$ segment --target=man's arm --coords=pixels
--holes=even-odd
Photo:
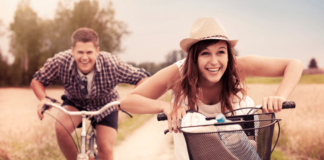
[[[115,80],[117,80],[117,83],[125,83],[137,86],[145,81],[147,77],[150,77],[150,73],[149,73],[142,68],[134,67],[131,65],[124,62],[118,57],[114,55],[111,55],[111,57],[108,57],[108,61],[111,61],[111,63],[115,64]]]
[[[135,86],[135,88],[142,83],[149,79],[149,77],[148,77],[141,79]]]
[[[30,85],[34,92],[36,96],[40,101],[38,104],[37,109],[37,113],[40,119],[42,120],[44,116],[41,113],[42,108],[46,102],[50,102],[50,100],[46,98],[46,94],[44,85],[38,81],[34,79],[33,79],[30,84]]]
[[[33,89],[34,93],[36,96],[40,101],[46,97],[45,88],[43,84],[42,84],[38,81],[34,79],[33,78],[30,84],[31,88]]]

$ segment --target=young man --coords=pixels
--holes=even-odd
[[[31,86],[35,94],[40,101],[37,107],[37,112],[40,119],[42,119],[41,109],[45,103],[50,101],[50,98],[46,95],[45,88],[59,79],[64,88],[67,99],[63,102],[62,106],[71,111],[85,110],[92,111],[98,110],[106,104],[118,100],[118,94],[115,88],[118,83],[127,83],[137,85],[143,82],[149,74],[143,70],[133,67],[122,62],[115,56],[106,52],[99,51],[99,39],[97,33],[91,29],[87,28],[80,28],[74,32],[71,38],[72,42],[71,50],[67,50],[59,53],[53,57],[48,59],[42,68],[36,72],[31,83]],[[91,124],[95,126],[97,131],[97,142],[100,159],[113,159],[113,147],[117,133],[118,117],[118,112],[111,112],[116,110],[116,106],[93,118]],[[75,160],[77,157],[77,150],[69,134],[74,131],[73,124],[81,124],[81,116],[71,116],[73,125],[69,116],[64,113],[58,112],[57,119],[68,129],[69,133],[57,122],[55,126],[57,138],[59,146],[67,160]]]

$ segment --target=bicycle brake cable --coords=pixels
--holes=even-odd
[[[61,103],[55,99],[48,96],[46,96],[44,97],[48,99],[52,101],[50,102],[57,103]]]
[[[67,129],[60,121],[50,114],[46,112],[44,112],[53,118],[63,126],[64,128],[69,134],[75,145],[75,147],[76,147],[78,152],[80,153],[79,149],[76,144],[75,141],[74,141],[72,136]],[[53,103],[54,103],[54,102],[53,101]]]
[[[76,131],[76,128],[73,122],[70,114],[68,114],[70,118],[72,124],[74,129],[74,131],[76,135],[77,142],[79,147],[81,145],[79,143],[78,135]],[[78,150],[78,152],[80,153],[81,151],[79,152],[79,150]],[[76,148],[79,149],[79,148]],[[73,140],[74,141],[74,140]],[[74,143],[75,143],[75,142]],[[81,150],[81,149],[80,150]]]
[[[119,104],[118,106],[119,110],[126,114],[132,118],[134,117],[129,113],[121,108]]]
[[[79,153],[80,153],[79,149],[76,144],[72,136],[68,131],[63,124],[51,115],[48,113],[46,113],[52,117],[62,125],[69,134],[71,137]],[[46,96],[44,97],[48,99],[52,101],[51,102],[60,104],[60,102],[55,99],[48,96]],[[70,115],[68,114],[72,123],[74,130],[76,130],[76,128],[74,124]],[[78,138],[78,135],[76,131],[75,132],[77,140],[78,146],[80,146]]]

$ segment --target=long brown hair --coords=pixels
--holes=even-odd
[[[198,60],[198,55],[201,51],[207,47],[216,43],[220,42],[222,40],[204,40],[198,42],[190,47],[189,52],[183,65],[180,73],[182,77],[178,80],[177,80],[172,88],[175,94],[174,100],[173,111],[180,107],[187,97],[188,106],[190,110],[198,111],[198,101],[202,94],[202,91],[198,84],[199,75]],[[223,84],[220,96],[221,104],[221,109],[222,113],[233,110],[232,101],[233,95],[237,97],[241,101],[243,96],[246,94],[245,87],[245,83],[241,81],[242,78],[237,68],[235,58],[234,52],[228,43],[226,41],[228,50],[228,64],[225,72],[220,80]],[[242,97],[237,95],[238,91],[242,93]]]

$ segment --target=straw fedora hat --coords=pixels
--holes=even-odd
[[[205,40],[224,40],[228,42],[232,48],[237,44],[238,40],[229,40],[226,32],[221,23],[216,20],[215,18],[211,17],[204,17],[196,20],[193,24],[190,30],[190,38],[186,38],[184,39],[180,42],[180,46],[184,52],[188,53],[189,52],[189,48],[194,44],[200,41]]]

